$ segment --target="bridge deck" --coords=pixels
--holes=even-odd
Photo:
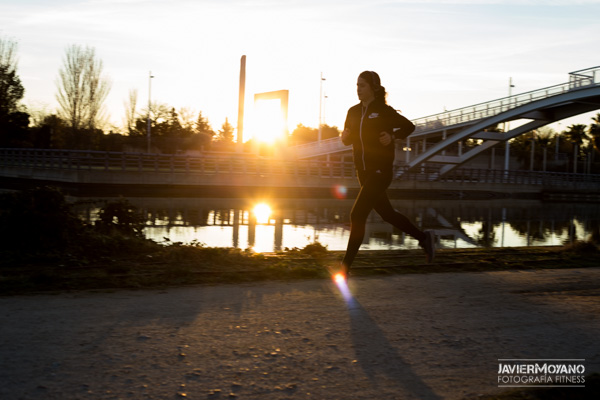
[[[589,111],[600,109],[600,66],[569,73],[569,81],[560,84],[436,114],[412,120],[415,125],[415,131],[409,137],[403,147],[412,150],[406,153],[406,162],[415,167],[426,161],[450,165],[442,174],[467,161],[482,152],[500,143],[553,122]],[[293,147],[297,157],[302,159],[349,151],[348,147],[344,146],[338,138],[334,138]],[[470,137],[482,141],[482,147],[471,153],[455,158],[439,157],[439,154],[458,142]],[[489,129],[518,119],[534,121],[510,132],[503,132],[498,129]],[[426,144],[427,138],[435,142],[435,150]],[[418,142],[423,142],[422,146],[413,146]]]
[[[277,160],[252,157],[240,157],[237,153],[193,157],[178,155],[51,150],[17,149],[0,149],[0,178],[87,185],[125,185],[136,186],[149,185],[202,187],[273,188],[320,188],[329,191],[338,188],[342,190],[358,190],[358,185],[352,162],[313,160]],[[408,172],[393,182],[391,188],[410,191],[427,190],[460,191],[464,190],[508,192],[538,192],[557,189],[600,191],[600,175],[520,171],[505,171],[489,169],[459,169],[436,180],[431,180],[432,169],[428,167],[416,172]]]

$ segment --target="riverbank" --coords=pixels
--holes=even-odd
[[[122,199],[106,204],[98,213],[98,219],[92,223],[86,222],[77,217],[61,192],[53,188],[39,188],[31,191],[4,194],[0,199],[0,295],[10,295],[43,292],[156,288],[186,285],[251,282],[267,280],[329,279],[329,270],[338,263],[342,256],[340,252],[331,251],[318,242],[273,253],[258,253],[233,247],[208,247],[197,242],[190,244],[174,241],[161,244],[143,237],[146,220],[132,204]],[[374,251],[361,251],[353,267],[354,276],[418,273],[492,271],[512,269],[551,268],[566,268],[596,266],[599,250],[595,242],[577,242],[565,247],[524,247],[449,249],[441,249],[434,264],[426,264],[422,250]]]
[[[96,258],[68,257],[63,256],[56,258],[49,256],[23,260],[5,258],[0,264],[0,293],[5,296],[10,295],[88,290],[155,289],[190,285],[255,282],[270,280],[290,281],[304,279],[330,279],[329,269],[337,264],[343,253],[328,250],[317,242],[300,249],[289,249],[283,252],[262,254],[228,248],[209,248],[198,245],[175,244],[166,246],[147,241],[135,250],[115,251],[111,254],[99,254]],[[597,246],[586,241],[567,246],[503,248],[443,249],[438,251],[435,263],[427,264],[421,250],[387,251],[364,251],[359,253],[352,271],[352,277],[453,272],[477,272],[555,269],[597,267],[600,253]]]

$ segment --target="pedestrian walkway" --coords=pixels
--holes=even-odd
[[[350,281],[347,299],[331,281],[315,280],[174,288],[163,290],[71,293],[0,298],[0,313],[4,321],[0,329],[0,399],[93,399],[139,398],[168,399],[178,398],[205,399],[460,399],[498,392],[498,358],[585,358],[586,373],[600,372],[600,349],[598,342],[600,303],[600,268],[585,269],[422,274],[356,278]]]

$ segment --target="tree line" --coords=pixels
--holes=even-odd
[[[103,73],[103,64],[92,47],[73,45],[67,47],[56,80],[56,97],[59,107],[53,112],[28,110],[21,102],[26,91],[17,72],[17,43],[11,39],[0,36],[0,147],[32,148],[75,149],[110,151],[144,151],[148,150],[165,153],[176,153],[190,151],[235,151],[235,129],[226,119],[219,130],[214,130],[208,120],[201,112],[195,113],[186,108],[177,110],[167,104],[155,101],[145,107],[138,108],[138,89],[131,89],[124,105],[124,123],[122,128],[105,129],[107,119],[104,104],[111,88],[111,80]],[[317,129],[306,127],[300,124],[290,135],[288,143],[299,144],[317,140]],[[338,128],[322,125],[323,138],[339,136]],[[253,143],[245,143],[245,151],[251,151]],[[148,148],[148,131],[150,131],[151,149]]]
[[[572,124],[560,133],[551,128],[546,126],[519,136],[513,139],[511,143],[511,152],[513,152],[525,169],[536,170],[550,170],[564,172],[583,172],[600,173],[600,166],[598,162],[600,158],[600,112],[591,118],[590,125],[580,124]]]
[[[524,133],[510,140],[510,154],[515,157],[523,169],[539,171],[570,172],[576,171],[581,172],[600,173],[600,112],[592,117],[590,125],[580,124],[572,124],[559,133],[549,126],[544,126],[535,130]],[[467,139],[464,144],[468,148],[479,146],[479,141],[475,139]],[[501,125],[496,125],[486,131],[505,132]],[[504,147],[495,146],[504,153]]]
[[[124,128],[104,130],[107,115],[103,106],[111,88],[110,79],[103,73],[103,64],[92,47],[73,45],[66,47],[62,65],[56,80],[58,109],[51,113],[28,110],[21,102],[26,91],[17,72],[17,42],[8,38],[0,37],[0,147],[16,147],[95,150],[110,151],[146,151],[148,144],[148,124],[150,129],[152,151],[171,153],[190,151],[235,151],[235,129],[226,119],[219,130],[214,130],[206,117],[200,111],[196,114],[185,108],[178,110],[166,104],[154,101],[145,108],[138,109],[138,89],[131,89],[124,105]],[[511,140],[514,153],[524,164],[534,162],[539,170],[543,157],[548,157],[548,151],[553,148],[555,153],[567,154],[577,160],[592,160],[600,150],[600,113],[593,118],[591,125],[579,124],[570,125],[564,132],[556,132],[546,127]],[[289,146],[317,141],[318,129],[299,124],[287,139]],[[325,139],[339,136],[339,129],[333,126],[321,125],[321,137]],[[250,141],[245,144],[245,151],[252,151],[255,145]]]

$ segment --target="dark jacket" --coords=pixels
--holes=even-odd
[[[381,99],[370,103],[366,108],[360,103],[350,108],[348,112],[344,127],[350,131],[350,135],[344,140],[344,144],[353,146],[354,163],[358,171],[384,172],[392,170],[395,152],[395,146],[393,140],[387,147],[380,143],[379,136],[382,132],[387,132],[397,139],[403,139],[409,136],[415,129],[413,123],[399,113]]]

